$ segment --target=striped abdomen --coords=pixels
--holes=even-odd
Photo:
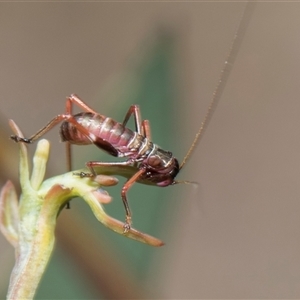
[[[72,144],[81,145],[93,144],[115,156],[127,156],[127,152],[134,152],[135,149],[139,149],[144,139],[145,138],[110,118],[104,116],[99,114],[95,114],[88,112],[83,113],[79,113],[73,116],[73,118],[76,123],[72,124],[69,120],[62,122],[60,133],[63,141],[67,141]]]

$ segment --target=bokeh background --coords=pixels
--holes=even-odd
[[[300,174],[299,101],[300,3],[267,2],[257,3],[223,96],[204,137],[178,178],[199,182],[197,189],[190,185],[179,185],[163,189],[139,185],[134,186],[129,193],[135,228],[161,238],[167,244],[161,248],[152,248],[127,239],[110,231],[97,222],[88,208],[79,198],[72,201],[72,209],[63,211],[58,220],[56,249],[35,299],[126,299],[158,298],[162,299],[213,298],[300,298]],[[188,149],[205,115],[245,4],[234,2],[76,2],[29,2],[0,3],[0,84],[1,136],[0,169],[1,186],[8,179],[13,179],[17,186],[18,160],[18,147],[9,140],[10,130],[7,124],[9,118],[14,119],[26,135],[30,135],[56,115],[64,112],[65,96],[75,92],[100,113],[122,121],[129,106],[134,103],[140,104],[143,118],[150,120],[153,140],[165,149],[173,152],[180,161]],[[0,235],[0,299],[5,298],[10,272],[14,263],[13,248]],[[51,142],[52,148],[47,177],[65,172],[65,152],[56,128],[46,136]],[[74,168],[81,168],[87,160],[112,160],[93,146],[86,147],[74,147]],[[120,178],[120,185],[108,190],[115,200],[107,206],[108,213],[121,220],[125,218],[119,190],[124,179]]]

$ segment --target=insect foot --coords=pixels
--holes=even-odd
[[[130,224],[126,223],[123,225],[123,230],[124,228],[123,233],[124,234],[125,234],[129,232],[131,228]]]
[[[131,217],[128,217],[127,215],[125,222],[124,226],[123,224],[123,230],[124,228],[123,234],[125,234],[129,232],[130,231],[132,222],[131,221]]]
[[[16,135],[11,135],[10,138],[16,142],[19,143],[17,142],[31,143],[33,142],[29,139],[20,137]]]
[[[80,178],[91,177],[95,177],[95,175],[91,173],[82,172],[76,173],[78,172],[73,172],[74,177],[75,176],[79,176]]]

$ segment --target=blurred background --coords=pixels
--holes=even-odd
[[[160,238],[167,244],[160,248],[153,248],[125,238],[110,231],[97,222],[89,209],[81,199],[72,200],[71,210],[64,210],[58,219],[56,248],[35,299],[135,299],[158,298],[162,299],[213,298],[300,298],[300,184],[299,94],[300,3],[265,3],[257,3],[223,96],[203,139],[177,179],[199,182],[198,188],[183,184],[163,189],[135,184],[128,195],[133,214],[133,225],[137,229]],[[18,187],[18,147],[9,138],[8,118],[13,118],[27,136],[33,134],[55,116],[65,111],[65,96],[75,92],[96,111],[121,122],[131,104],[140,104],[143,119],[150,119],[153,140],[164,149],[172,151],[180,161],[184,157],[205,115],[242,13],[246,3],[226,2],[95,2],[75,3],[54,1],[50,3],[0,3],[0,84],[1,132],[0,173],[1,185],[11,178]],[[65,146],[59,141],[58,126],[46,135],[52,148],[47,177],[66,172]],[[0,299],[5,298],[11,270],[14,263],[14,250],[0,235]],[[111,157],[92,146],[74,147],[74,169],[82,168],[87,160],[112,161]],[[115,200],[105,208],[109,214],[123,221],[124,213],[120,192],[124,179],[120,178],[120,184],[107,190]],[[36,146],[30,145],[31,154]]]

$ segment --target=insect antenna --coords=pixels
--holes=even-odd
[[[227,58],[224,63],[218,82],[214,91],[208,108],[206,114],[196,135],[187,153],[180,164],[179,169],[182,169],[185,164],[190,157],[195,148],[200,141],[211,119],[224,90],[231,71],[235,61],[241,44],[251,18],[252,13],[255,5],[255,1],[249,1],[246,5],[243,12],[238,26],[231,44]]]

